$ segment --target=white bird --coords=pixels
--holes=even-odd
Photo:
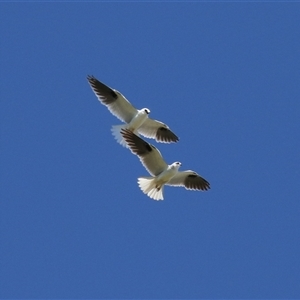
[[[153,177],[138,177],[138,184],[141,190],[151,198],[155,200],[163,200],[163,191],[164,185],[175,186],[183,186],[189,190],[206,190],[210,189],[210,185],[207,181],[192,170],[182,171],[178,171],[181,164],[180,162],[175,162],[169,165],[165,162],[159,150],[154,146],[148,143],[136,135],[132,131],[122,128],[121,133],[132,153],[138,156],[141,162],[147,170]]]
[[[143,108],[139,110],[132,106],[132,104],[118,91],[107,86],[99,81],[93,76],[88,76],[87,79],[90,85],[98,99],[103,105],[106,105],[110,112],[126,124],[112,126],[111,131],[117,142],[126,147],[128,147],[120,133],[121,129],[125,128],[133,131],[136,135],[140,134],[148,138],[154,138],[158,142],[168,143],[173,142],[177,142],[179,139],[170,129],[167,125],[159,121],[148,118],[150,111],[148,108]]]

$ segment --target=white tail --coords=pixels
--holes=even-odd
[[[121,124],[123,125],[116,125],[112,126],[111,130],[112,132],[112,134],[118,143],[122,145],[124,147],[128,148],[128,147],[125,141],[120,132],[122,128],[127,128],[126,124]]]
[[[163,200],[163,190],[164,186],[156,187],[156,185],[155,178],[151,177],[139,177],[138,180],[138,184],[141,190],[151,198],[155,200]]]

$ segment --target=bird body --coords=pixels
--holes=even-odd
[[[114,125],[111,130],[113,135],[117,141],[117,142],[126,147],[127,145],[119,131],[126,129],[133,131],[136,135],[140,134],[146,137],[156,139],[157,142],[169,143],[178,141],[179,139],[170,129],[166,124],[148,117],[150,111],[147,107],[139,110],[134,107],[120,92],[107,86],[92,76],[88,76],[87,79],[92,89],[100,102],[108,108],[111,113],[126,124]]]
[[[148,115],[150,112],[150,110],[146,108],[144,108],[142,109],[137,111],[137,113],[132,119],[128,125],[128,129],[132,130],[132,131],[137,129],[145,122],[148,117]]]
[[[121,134],[123,137],[132,153],[138,156],[141,162],[152,176],[138,178],[138,184],[141,190],[151,198],[155,200],[163,200],[163,189],[165,185],[176,186],[183,186],[187,189],[192,190],[207,190],[210,188],[210,184],[203,178],[195,172],[191,170],[183,171],[179,171],[181,164],[180,162],[175,162],[169,165],[165,162],[159,150],[154,146],[148,143],[136,135],[131,131],[127,129],[122,129]]]
[[[170,181],[176,174],[181,164],[181,163],[177,162],[168,166],[166,170],[165,170],[157,176],[155,177],[139,177],[138,180],[138,184],[142,191],[146,194],[151,198],[155,200],[163,200],[163,191],[164,185]]]

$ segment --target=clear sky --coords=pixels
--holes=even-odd
[[[123,3],[32,3],[0,3],[1,65],[1,115],[0,298],[300,298],[300,181],[300,3],[209,3],[205,2]],[[166,122],[180,138],[179,143],[166,145],[150,140],[161,152],[168,163],[180,160],[182,170],[193,169],[210,182],[211,190],[207,192],[188,191],[183,188],[165,187],[165,201],[154,201],[142,193],[137,184],[137,177],[149,175],[136,156],[116,143],[110,132],[111,125],[121,124],[96,98],[86,80],[87,75],[93,75],[101,81],[123,93],[136,108],[149,107],[152,118]]]

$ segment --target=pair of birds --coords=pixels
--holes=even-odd
[[[112,126],[112,133],[117,141],[119,143],[125,147],[129,148],[133,154],[137,155],[144,166],[151,175],[151,177],[138,177],[138,184],[141,190],[151,198],[155,200],[163,200],[163,193],[164,185],[177,186],[183,186],[189,190],[206,190],[210,189],[210,183],[195,172],[191,170],[183,171],[179,171],[180,162],[175,162],[170,165],[166,163],[158,149],[138,136],[140,134],[148,138],[153,138],[158,142],[166,143],[177,142],[179,139],[170,129],[166,124],[148,117],[150,110],[145,108],[139,110],[133,107],[131,103],[118,91],[107,86],[99,81],[93,76],[88,76],[87,79],[92,89],[100,102],[108,108],[110,112],[126,124]]]

